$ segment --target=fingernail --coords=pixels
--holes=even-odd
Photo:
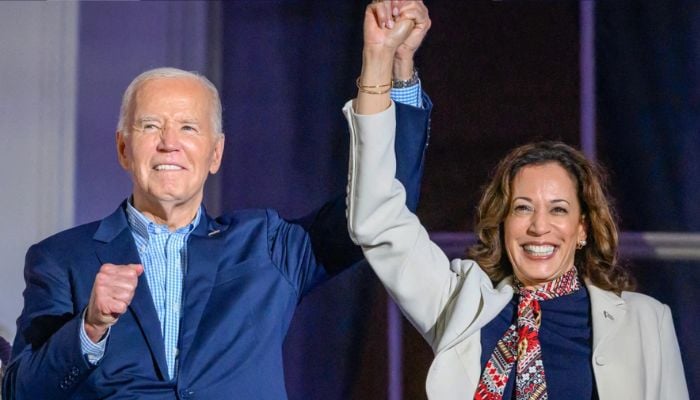
[[[394,7],[392,10],[392,14],[395,16],[398,16],[399,15],[399,11],[398,7]]]
[[[393,29],[394,25],[394,21],[391,19],[390,19],[386,22],[386,26],[390,29]]]

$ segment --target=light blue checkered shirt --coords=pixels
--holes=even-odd
[[[181,311],[182,285],[187,266],[187,238],[197,225],[201,217],[201,207],[195,218],[190,224],[173,232],[169,231],[167,225],[159,225],[149,220],[128,202],[127,207],[127,217],[141,260],[157,314],[160,320],[161,330],[164,341],[165,353],[169,376],[174,378],[177,370],[178,343]],[[90,362],[97,363],[104,353],[105,338],[98,344],[92,343],[82,329],[81,336],[83,351],[87,355]]]
[[[176,376],[177,367],[178,345],[181,309],[182,285],[187,266],[187,238],[201,218],[201,207],[191,224],[171,233],[165,225],[156,225],[127,202],[127,217],[144,269],[145,274],[160,322],[164,343],[169,376],[172,378]],[[97,343],[92,342],[85,331],[83,322],[80,332],[81,348],[90,363],[95,364],[103,357],[109,332]],[[392,89],[391,98],[396,102],[422,108],[422,91],[420,83],[409,87]]]
[[[422,95],[421,85],[420,81],[416,84],[408,87],[402,88],[393,88],[391,91],[391,98],[396,102],[405,104],[420,108],[423,108]]]

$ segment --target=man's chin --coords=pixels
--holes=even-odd
[[[185,206],[189,205],[198,206],[201,202],[202,196],[201,194],[187,195],[171,191],[160,191],[156,192],[150,192],[138,198],[135,193],[134,200],[135,204],[140,204],[149,205],[152,207],[158,207],[167,208]]]

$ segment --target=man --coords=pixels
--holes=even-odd
[[[228,399],[286,399],[282,366],[282,344],[297,303],[313,287],[361,258],[347,236],[342,197],[301,221],[286,221],[271,209],[236,212],[213,219],[201,207],[205,179],[220,168],[224,145],[221,123],[221,107],[216,89],[206,78],[179,70],[167,68],[148,71],[135,78],[124,94],[116,141],[119,162],[133,179],[133,195],[106,219],[61,232],[31,247],[26,256],[24,308],[19,319],[13,357],[2,389],[6,399]],[[416,200],[430,104],[420,93],[413,75],[413,55],[429,27],[427,11],[420,1],[389,1],[367,8],[373,17],[364,21],[381,27],[372,46],[381,47],[384,37],[403,43],[394,63],[394,76],[416,102],[424,101],[427,109],[397,105],[401,139],[397,143],[402,171],[398,175]],[[413,28],[392,30],[394,21],[414,19]]]

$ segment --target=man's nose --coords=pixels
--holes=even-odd
[[[158,149],[162,151],[170,151],[177,150],[179,141],[177,129],[175,124],[168,123],[166,122],[161,130],[160,135],[160,139]]]

